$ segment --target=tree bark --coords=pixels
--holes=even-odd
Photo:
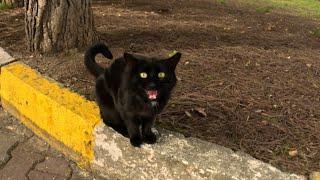
[[[6,4],[12,7],[23,7],[24,5],[24,0],[2,0],[2,3]]]
[[[94,37],[94,31],[93,16],[91,8],[91,0],[25,0],[25,24],[26,34],[29,50],[32,52],[49,53],[53,53],[75,48],[82,48],[92,44]]]

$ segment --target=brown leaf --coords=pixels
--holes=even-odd
[[[288,156],[294,157],[298,155],[298,151],[295,149],[291,149],[293,150],[289,150],[288,154],[290,155]]]
[[[207,117],[207,113],[205,112],[205,108],[199,108],[201,107],[193,109],[202,116],[205,117]]]

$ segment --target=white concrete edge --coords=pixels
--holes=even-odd
[[[0,67],[1,67],[3,66],[11,63],[17,61],[17,60],[7,53],[4,49],[0,47]]]
[[[286,179],[290,180],[303,179],[307,179],[303,176],[282,172],[271,165],[258,160],[242,152],[235,152],[230,149],[194,138],[185,138],[179,134],[164,130],[161,130],[160,138],[156,144],[152,145],[143,144],[141,148],[135,148],[131,146],[128,139],[123,137],[110,128],[100,124],[95,128],[95,145],[94,149],[95,157],[92,165],[92,169],[108,179],[202,179],[246,179],[250,180],[259,179]]]

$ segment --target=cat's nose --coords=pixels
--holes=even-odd
[[[156,88],[156,84],[154,83],[149,83],[148,86],[149,89],[155,89]]]

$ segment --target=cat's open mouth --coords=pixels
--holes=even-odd
[[[151,100],[155,100],[156,99],[158,95],[158,91],[156,90],[146,90],[146,93],[149,99]]]

